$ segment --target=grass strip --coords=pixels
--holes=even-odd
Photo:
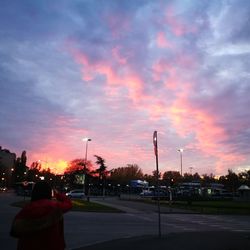
[[[112,207],[100,204],[93,202],[89,202],[84,200],[76,199],[72,199],[72,202],[73,206],[71,211],[90,212],[109,213],[121,213],[124,212],[120,210]],[[15,202],[11,204],[13,206],[22,208],[23,207],[29,203],[30,203],[30,200],[23,200],[21,201]]]
[[[234,214],[243,215],[250,214],[250,202],[232,201],[193,201],[191,205],[187,204],[187,202],[183,201],[175,201],[172,205],[173,208],[181,208],[199,212],[201,213],[210,214]]]
[[[194,201],[193,200],[191,204],[188,204],[188,201],[173,201],[171,205],[172,208],[188,210],[195,212],[206,214],[223,214],[244,215],[249,215],[250,213],[250,202],[238,201]],[[126,199],[124,200],[128,200],[150,204],[156,204],[156,200],[152,200],[151,198],[141,198],[139,199]],[[160,203],[164,206],[170,207],[169,201],[165,201],[161,200]]]

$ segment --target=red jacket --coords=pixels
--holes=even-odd
[[[18,238],[18,243],[17,250],[61,250],[65,249],[64,233],[63,222],[63,214],[72,208],[72,204],[70,200],[65,195],[61,194],[55,194],[57,201],[44,199],[36,201],[31,202],[22,209],[16,216],[13,222],[11,230],[11,236]]]

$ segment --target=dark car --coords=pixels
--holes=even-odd
[[[7,192],[7,187],[0,187],[0,192]]]
[[[82,189],[74,189],[76,190],[72,190],[66,193],[66,197],[67,196],[70,198],[79,198],[81,199],[85,197],[85,195]]]

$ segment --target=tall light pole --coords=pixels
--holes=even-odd
[[[88,196],[87,199],[89,202],[89,186],[88,188],[87,186],[88,182],[89,181],[85,179],[87,179],[86,176],[87,177],[86,173],[87,161],[88,145],[88,142],[92,140],[89,138],[83,138],[82,140],[86,142],[85,155],[84,169],[84,173],[85,177],[84,178],[85,178],[83,186],[85,190],[85,193],[86,191]],[[86,188],[86,186],[87,187],[87,191]]]
[[[153,136],[153,140],[154,150],[156,161],[156,167],[157,183],[157,197],[158,213],[158,235],[160,239],[161,237],[161,216],[160,205],[159,188],[159,176],[158,159],[158,148],[157,135],[157,131],[154,131]]]
[[[182,158],[182,154],[184,150],[181,148],[177,150],[180,152],[180,156],[181,170],[181,177],[182,175],[182,162],[183,162]]]
[[[86,141],[85,156],[85,165],[87,162],[87,156],[88,146],[88,142],[92,140],[89,138],[83,138],[83,141]]]

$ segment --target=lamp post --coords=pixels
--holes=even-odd
[[[85,166],[87,162],[87,156],[88,146],[88,142],[92,140],[89,138],[83,138],[83,141],[86,141],[85,156]]]
[[[182,160],[183,162],[182,158],[182,154],[184,150],[181,148],[177,150],[180,152],[180,156],[181,170],[181,177],[182,175]]]
[[[87,177],[86,171],[87,161],[88,146],[88,142],[92,140],[89,138],[83,138],[83,141],[87,142],[86,143],[85,153],[84,168],[84,172],[85,176],[84,185],[83,184],[85,191],[85,195],[86,193],[88,197],[87,198],[88,202],[89,200],[89,188],[88,184],[89,184],[86,177]],[[86,189],[87,186],[87,191]]]
[[[158,235],[160,239],[161,237],[161,216],[160,205],[159,188],[159,176],[158,159],[158,148],[157,135],[157,131],[154,131],[153,136],[153,140],[154,150],[156,161],[156,167],[157,181],[157,185],[156,183],[157,189],[157,197],[158,213]]]

